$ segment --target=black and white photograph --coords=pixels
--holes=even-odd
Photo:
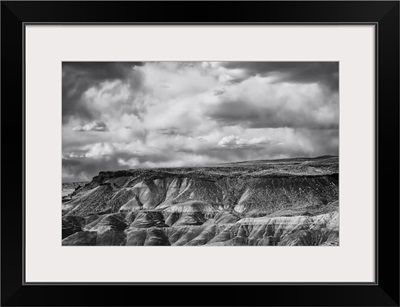
[[[134,1],[5,1],[1,2],[1,53],[2,124],[1,204],[1,306],[191,306],[304,306],[399,306],[399,126],[399,7],[399,1],[295,1],[288,4],[281,1],[202,1],[197,3]],[[186,295],[170,295],[184,291]]]
[[[146,62],[62,62],[62,246],[339,246],[339,62],[209,62],[150,61]]]

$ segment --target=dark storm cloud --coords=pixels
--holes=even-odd
[[[189,136],[189,134],[181,129],[175,128],[176,127],[173,127],[169,128],[159,129],[155,129],[152,131],[156,132],[161,135],[172,136]]]
[[[87,157],[83,156],[79,157],[64,157],[62,160],[62,166],[63,182],[74,181],[86,181],[91,179],[102,171],[111,171],[129,169],[135,167],[142,167],[148,163],[152,163],[156,164],[171,161],[176,157],[162,153],[158,153],[143,155],[137,155],[124,151],[119,151],[108,155],[106,154],[101,157]],[[128,161],[134,158],[137,162],[137,165],[130,166],[129,163],[121,163],[121,161]]]
[[[96,118],[96,115],[90,107],[81,99],[84,92],[91,87],[96,86],[105,81],[124,80],[129,76],[134,66],[140,66],[144,64],[140,62],[62,62],[62,117],[64,123],[70,116],[75,116],[85,120],[92,120]]]
[[[249,128],[275,128],[284,127],[299,128],[322,129],[330,129],[338,127],[338,122],[334,121],[327,121],[318,116],[318,110],[311,110],[307,108],[299,110],[294,110],[280,106],[272,105],[271,107],[268,103],[267,97],[265,105],[251,106],[243,101],[236,100],[232,101],[226,100],[217,105],[211,107],[207,110],[206,115],[222,124],[227,125],[240,125]]]
[[[125,169],[127,167],[120,166],[116,158],[111,158],[110,160],[106,160],[83,158],[72,158],[70,159],[63,159],[62,164],[63,182],[74,181],[89,181],[101,171]]]
[[[277,78],[277,81],[283,82],[302,83],[319,83],[326,86],[328,88],[333,91],[338,91],[339,81],[338,79],[339,75],[339,62],[227,62],[222,64],[225,68],[234,69],[243,69],[246,71],[248,76],[254,75],[273,76]]]
[[[200,155],[208,157],[210,161],[235,162],[249,160],[257,160],[279,158],[308,157],[314,157],[328,154],[331,155],[339,155],[338,149],[339,139],[338,129],[315,130],[303,128],[293,128],[293,141],[288,142],[283,138],[284,142],[270,142],[266,141],[255,144],[250,144],[242,146],[235,144],[235,142],[225,142],[223,146],[205,146],[197,150],[182,150],[180,152]],[[304,146],[299,146],[300,143]]]

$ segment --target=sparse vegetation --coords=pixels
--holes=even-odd
[[[69,227],[63,244],[75,244],[78,239],[71,240],[67,238],[81,231],[95,232],[101,244],[120,245],[293,245],[334,245],[338,243],[338,158],[329,156],[310,159],[304,158],[269,161],[252,161],[202,167],[178,168],[138,169],[110,172],[101,172],[88,183],[75,185],[76,189],[67,199],[63,199],[63,223]],[[73,217],[80,221],[95,220],[80,227],[70,222]],[[74,237],[88,240],[88,236],[81,234]],[[89,237],[92,245],[94,236],[92,233]],[[337,221],[330,224],[325,219]]]

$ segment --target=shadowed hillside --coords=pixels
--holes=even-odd
[[[140,169],[110,172],[101,172],[90,182],[83,185],[76,185],[76,189],[68,196],[63,198],[62,208],[63,220],[63,245],[262,245],[338,245],[339,236],[338,187],[338,158],[333,156],[325,156],[316,158],[304,158],[239,162],[203,167]]]

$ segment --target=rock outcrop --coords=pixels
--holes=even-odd
[[[255,161],[225,164],[216,166],[185,168],[140,169],[110,172],[102,172],[91,181],[78,188],[70,195],[70,199],[62,202],[63,222],[63,245],[163,245],[167,246],[184,245],[338,245],[339,240],[338,169],[338,158],[329,156],[310,159],[306,158],[268,161]]]

